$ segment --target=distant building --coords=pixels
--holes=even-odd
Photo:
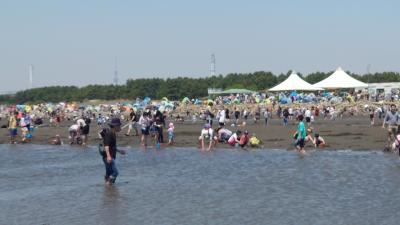
[[[223,95],[240,94],[252,94],[256,92],[250,90],[244,89],[232,89],[224,90],[220,88],[208,88],[208,95]]]
[[[0,95],[15,95],[16,93],[16,91],[0,91]]]
[[[386,95],[393,93],[398,93],[400,89],[400,82],[388,82],[386,83],[368,83],[368,93],[372,95],[380,94],[383,93]],[[365,88],[357,88],[354,90],[363,90],[367,88]]]
[[[208,88],[208,95],[217,95],[222,93],[223,91],[223,89],[221,88]]]

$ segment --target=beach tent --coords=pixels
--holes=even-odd
[[[315,87],[323,88],[328,89],[343,89],[361,87],[368,87],[368,84],[362,82],[354,78],[349,75],[339,67],[340,68],[337,68],[335,72],[325,79],[313,85]]]
[[[291,91],[293,92],[289,95],[292,97],[295,97],[299,94],[295,91]]]
[[[212,99],[208,99],[206,102],[207,105],[209,106],[213,106],[215,104],[213,100]]]
[[[294,91],[298,90],[309,91],[316,91],[323,90],[322,88],[316,87],[315,87],[302,79],[295,73],[292,73],[287,79],[269,90],[270,91]]]
[[[187,97],[185,97],[182,101],[183,104],[189,104],[190,103],[190,99]]]
[[[197,99],[196,99],[193,101],[195,105],[201,105],[202,104],[201,100]]]
[[[151,98],[147,97],[145,97],[143,101],[144,104],[146,105],[150,104],[151,100]]]
[[[250,90],[244,89],[230,89],[223,91],[222,94],[252,94],[256,92]]]

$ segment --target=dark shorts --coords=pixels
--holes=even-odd
[[[82,130],[82,135],[88,135],[89,133],[89,125],[87,125],[83,127]]]
[[[225,134],[227,133],[222,133],[221,136],[220,142],[225,143],[227,143],[230,137],[230,135]]]
[[[11,129],[9,130],[10,136],[14,136],[13,137],[17,136],[17,129],[15,128],[13,129]]]
[[[142,135],[147,135],[145,136],[149,135],[149,128],[141,128],[141,131]]]
[[[305,141],[302,137],[300,140],[299,138],[296,142],[295,146],[298,147],[303,148],[305,145]]]
[[[310,123],[311,119],[310,117],[306,117],[306,122],[309,123]]]

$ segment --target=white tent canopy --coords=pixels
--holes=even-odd
[[[337,68],[335,72],[325,79],[315,84],[314,83],[314,87],[318,87],[328,89],[334,89],[349,88],[364,87],[368,87],[368,84],[362,82],[354,78],[349,75],[339,67],[340,68]]]
[[[295,73],[292,73],[287,79],[269,90],[270,91],[291,91],[298,90],[309,91],[313,91],[324,90],[321,88],[315,87],[302,79]]]

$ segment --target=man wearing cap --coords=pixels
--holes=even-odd
[[[103,161],[105,165],[106,171],[105,180],[106,184],[111,184],[115,183],[115,181],[118,175],[118,169],[117,169],[115,161],[117,152],[124,155],[126,151],[117,149],[116,137],[116,133],[121,131],[121,124],[120,119],[116,118],[112,118],[111,123],[109,123],[110,129],[104,129],[101,133],[101,134],[103,141],[104,148]]]

